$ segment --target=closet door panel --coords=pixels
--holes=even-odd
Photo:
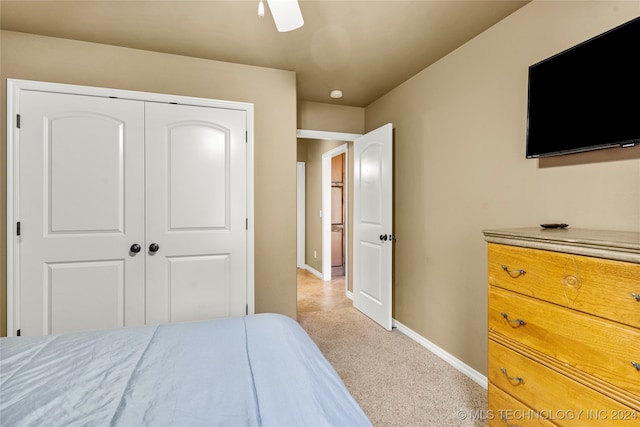
[[[170,230],[201,229],[228,229],[229,201],[229,160],[229,139],[228,130],[215,127],[205,123],[193,123],[185,122],[169,128],[167,136],[169,168],[168,172],[169,208]]]
[[[84,232],[88,233],[107,232],[122,233],[124,224],[124,156],[124,121],[104,115],[86,112],[75,112],[49,118],[45,131],[48,135],[45,139],[47,144],[45,156],[45,163],[48,207],[49,233]]]
[[[230,255],[226,254],[219,255],[167,258],[170,272],[169,280],[170,316],[171,321],[190,321],[211,319],[212,313],[226,317],[231,314],[229,300],[230,291],[229,268]]]
[[[244,111],[170,104],[150,104],[146,107],[146,173],[147,197],[146,201],[147,271],[147,323],[198,320],[246,314],[246,141],[246,115]],[[151,250],[152,242],[158,245],[157,251]]]
[[[50,333],[55,334],[67,332],[121,327],[125,324],[124,301],[124,262],[120,260],[106,261],[58,263],[48,265],[48,283],[47,296],[49,301],[45,306],[45,310],[51,309],[46,315],[50,320]]]
[[[130,252],[131,244],[142,244],[144,237],[144,127],[144,103],[135,101],[23,90],[21,96],[20,159],[19,163],[20,207],[18,217],[21,223],[20,244],[20,326],[22,335],[41,335],[87,329],[142,325],[144,321],[144,257]]]

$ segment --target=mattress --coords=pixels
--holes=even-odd
[[[257,426],[371,426],[370,422],[348,391],[338,375],[303,329],[292,319],[278,314],[259,314],[249,316],[197,322],[76,333],[53,336],[0,338],[0,424],[10,426]]]

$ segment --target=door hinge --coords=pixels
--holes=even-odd
[[[248,143],[248,131],[245,131],[245,143]]]
[[[16,333],[16,336],[21,336],[21,329],[18,329]]]
[[[248,218],[246,218],[245,225],[247,231],[248,229]]]
[[[21,223],[19,222],[17,222],[16,231],[16,235],[19,236],[21,235]]]
[[[21,118],[20,114],[17,114],[16,120],[16,124],[17,128],[20,128],[21,126]]]
[[[246,315],[248,315],[248,304],[246,304]]]

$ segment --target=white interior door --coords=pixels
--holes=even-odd
[[[354,265],[353,280],[353,305],[359,310],[388,330],[392,330],[392,252],[393,248],[392,213],[393,164],[392,151],[392,124],[387,124],[354,140],[354,238],[353,261]]]
[[[146,109],[146,156],[147,220],[146,224],[147,286],[147,323],[200,320],[221,317],[244,315],[247,309],[247,276],[246,132],[246,111],[181,105],[148,103]]]
[[[134,101],[22,90],[20,100],[20,149],[19,177],[20,265],[19,269],[20,301],[19,312],[21,335],[43,335],[90,329],[144,325],[144,254],[129,252],[132,244],[144,244],[144,104]]]

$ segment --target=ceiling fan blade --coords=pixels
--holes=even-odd
[[[272,15],[278,31],[281,32],[286,32],[294,30],[302,26],[304,22],[299,5],[297,0],[267,0]]]

